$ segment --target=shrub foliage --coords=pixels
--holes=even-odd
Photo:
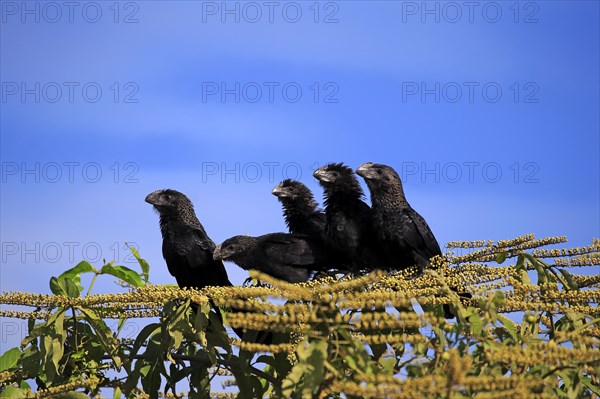
[[[149,266],[133,248],[141,272],[109,263],[98,269],[84,261],[49,281],[53,296],[11,291],[0,295],[0,317],[28,319],[28,333],[19,346],[0,355],[0,398],[174,397],[303,398],[573,398],[600,398],[600,313],[597,306],[600,296],[600,275],[594,272],[600,264],[600,240],[587,247],[549,250],[566,241],[563,236],[536,240],[531,234],[508,241],[449,242],[445,257],[432,259],[432,267],[421,274],[411,269],[393,274],[378,272],[363,276],[323,276],[308,283],[288,284],[251,271],[255,285],[240,287],[210,287],[200,291],[148,284]],[[242,340],[230,337],[211,303],[217,306],[228,326],[274,332],[274,344],[255,344],[250,331]],[[97,278],[117,278],[125,287],[124,292],[106,295],[90,293]],[[133,318],[144,324],[135,338],[123,338],[124,325]],[[442,304],[451,304],[458,317],[451,321],[443,319]],[[80,276],[86,273],[94,275],[85,295]],[[473,294],[471,299],[460,298],[450,287],[458,287]]]

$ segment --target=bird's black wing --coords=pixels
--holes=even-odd
[[[325,213],[321,212],[313,212],[308,218],[305,225],[302,233],[317,236],[321,236],[321,235],[325,228],[327,221]]]
[[[403,211],[402,222],[403,235],[408,244],[422,256],[427,259],[427,260],[436,255],[440,255],[442,253],[439,245],[431,230],[423,217],[411,208],[407,208],[404,213]]]
[[[277,278],[294,283],[307,281],[310,277],[313,271],[320,269],[327,263],[326,257],[326,253],[318,237],[302,235],[280,234],[268,234],[262,237],[258,246],[260,254],[260,266],[263,271]]]
[[[325,251],[320,243],[318,238],[306,235],[293,235],[283,234],[270,236],[263,241],[263,247],[267,256],[279,259],[284,263],[288,265],[301,267],[304,266],[310,267],[326,259],[327,255]]]
[[[353,204],[333,204],[329,207],[333,210],[329,214],[326,228],[328,238],[333,246],[341,250],[346,250],[354,255],[361,245],[361,240],[365,228],[368,224],[370,208],[361,201]]]
[[[179,286],[184,287],[192,287],[200,289],[206,286],[229,286],[231,285],[222,261],[213,260],[213,252],[215,245],[206,234],[203,230],[185,226],[170,239],[163,240],[163,255],[166,261],[170,274],[176,278]]]

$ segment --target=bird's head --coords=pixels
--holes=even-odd
[[[312,174],[323,186],[338,185],[351,180],[354,179],[353,173],[352,169],[342,163],[331,163],[320,167]]]
[[[386,165],[369,162],[367,162],[356,169],[356,173],[364,179],[370,189],[377,188],[384,188],[398,185],[401,181],[399,176],[395,170],[391,167]]]
[[[191,206],[191,202],[187,196],[177,191],[170,189],[163,190],[157,190],[146,196],[145,201],[153,206],[159,212],[177,211],[183,206],[187,207]]]
[[[281,200],[288,199],[292,200],[300,198],[312,198],[312,194],[310,190],[302,183],[291,179],[287,179],[283,181],[272,190],[272,194],[276,196]]]
[[[342,163],[331,163],[318,168],[313,175],[319,182],[325,191],[326,197],[336,192],[341,192],[361,198],[363,194],[362,189],[352,169]]]
[[[221,244],[216,247],[213,253],[213,258],[216,260],[232,260],[239,254],[243,253],[248,248],[252,241],[252,237],[246,236],[235,236],[226,240]]]

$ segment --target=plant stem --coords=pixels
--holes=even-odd
[[[75,308],[73,307],[71,307],[72,312],[73,316],[73,327],[74,347],[74,351],[75,353],[78,352],[78,345],[77,326]]]
[[[97,272],[96,271],[93,277],[87,292],[86,295],[87,297],[90,294],[91,290],[94,285],[96,280],[99,273]]]

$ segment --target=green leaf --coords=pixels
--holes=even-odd
[[[580,288],[579,287],[572,274],[567,271],[563,269],[558,269],[558,270],[562,275],[566,281],[566,285],[569,289],[573,290],[577,290]]]
[[[502,315],[498,314],[498,318],[502,323],[511,336],[515,342],[519,342],[518,341],[517,329],[515,323],[506,317]]]
[[[26,393],[30,390],[27,389],[23,389],[12,386],[8,386],[1,392],[0,393],[0,398],[20,399],[26,397]]]
[[[133,247],[129,247],[130,250],[134,256],[137,260],[142,270],[142,275],[145,283],[147,283],[149,278],[149,271],[150,267],[148,263],[145,259],[141,258],[138,251]]]
[[[534,262],[533,265],[538,274],[538,284],[543,284],[547,282],[548,280],[548,275],[546,271],[540,263]]]
[[[115,340],[112,332],[110,329],[102,319],[94,310],[90,309],[81,308],[81,311],[86,321],[91,325],[99,339],[104,348],[107,353],[112,355],[114,347]],[[113,357],[113,361],[118,362],[117,358]]]
[[[63,355],[64,351],[64,349],[59,340],[55,338],[51,340],[51,344],[50,359],[54,365],[56,371],[60,370],[59,369],[59,363]]]
[[[58,366],[58,362],[55,364],[53,360],[55,355],[53,353],[54,347],[53,343],[58,340],[49,335],[43,337],[42,346],[43,362],[42,366],[43,370],[42,376],[41,374],[40,377],[45,383],[51,384],[53,380],[57,373]]]
[[[70,391],[72,392],[68,392],[57,395],[54,397],[61,399],[89,399],[89,396],[82,392]]]
[[[379,360],[379,362],[383,367],[387,374],[391,376],[394,374],[394,369],[397,363],[397,359],[393,357],[388,357],[390,358],[384,358]]]
[[[507,252],[503,251],[505,252],[497,253],[495,256],[495,260],[498,264],[502,264],[506,259],[507,255]]]
[[[140,370],[145,361],[141,359],[136,360],[134,368],[131,372],[129,372],[126,380],[123,386],[124,393],[128,396],[138,386],[138,382],[141,376]]]
[[[115,266],[108,264],[102,267],[100,274],[108,274],[113,276],[127,283],[136,287],[143,287],[144,285],[142,279],[138,273],[131,269],[124,266]]]
[[[50,282],[50,288],[53,294],[66,296],[66,292],[64,291],[62,286],[61,286],[58,278],[56,277],[51,277]]]
[[[468,318],[468,319],[471,325],[471,333],[479,338],[482,334],[483,328],[483,321],[479,315],[473,315]]]
[[[180,347],[183,340],[183,333],[180,331],[175,330],[171,330],[169,333],[173,339],[173,343],[172,348],[176,350]]]
[[[21,364],[24,372],[28,375],[36,375],[39,371],[41,367],[40,365],[41,359],[41,354],[37,346],[29,346],[24,349],[21,358]]]
[[[96,272],[96,270],[91,264],[86,261],[82,261],[72,268],[62,273],[58,278],[60,279],[62,278],[70,280],[77,286],[80,292],[83,291],[83,287],[81,285],[80,273]]]
[[[600,395],[600,387],[596,385],[592,382],[591,378],[586,376],[580,376],[581,382],[584,385],[589,389],[596,395]]]
[[[283,397],[291,398],[293,393],[295,389],[300,383],[302,377],[307,370],[307,366],[302,363],[297,363],[292,369],[288,375],[287,375],[282,383],[282,393]]]
[[[17,365],[21,352],[18,347],[10,349],[3,354],[0,358],[0,372],[2,372],[13,368]]]
[[[53,293],[57,295],[67,296],[71,298],[75,298],[79,297],[80,293],[80,289],[73,281],[68,278],[56,277],[52,277],[50,280],[50,288]]]
[[[499,290],[494,293],[494,296],[492,302],[497,308],[502,306],[506,304],[506,300],[504,292]]]
[[[62,284],[67,295],[71,298],[76,298],[80,296],[80,294],[81,290],[79,288],[72,280],[68,279],[60,279],[59,277],[59,282],[62,282]]]
[[[314,393],[315,393],[323,380],[324,374],[324,363],[327,358],[327,343],[324,341],[315,341],[309,347],[310,354],[305,361],[310,365],[311,372],[304,375],[304,384],[303,395],[312,398]]]
[[[282,393],[283,397],[293,397],[292,392],[301,392],[301,398],[312,398],[323,380],[325,367],[324,364],[327,357],[327,343],[324,341],[317,341],[309,343],[306,338],[297,348],[297,354],[299,361],[285,378],[282,384]]]
[[[54,332],[57,338],[59,338],[61,345],[63,345],[66,338],[67,334],[64,328],[64,321],[66,310],[65,308],[59,308],[59,310],[55,313],[48,319],[47,324],[52,326],[54,328]]]
[[[158,323],[152,323],[145,326],[140,332],[137,336],[131,351],[131,356],[137,355],[139,350],[144,343],[148,338],[150,336],[154,333],[160,330],[162,324]]]

